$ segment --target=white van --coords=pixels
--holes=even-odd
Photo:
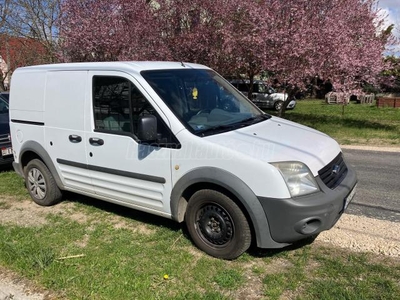
[[[351,166],[346,164],[339,146],[333,139],[318,131],[264,113],[214,71],[202,65],[172,62],[110,62],[106,63],[79,63],[36,66],[16,69],[12,78],[10,106],[10,119],[15,171],[24,177],[31,197],[38,205],[51,205],[61,201],[62,191],[70,191],[137,209],[185,223],[193,241],[200,249],[213,256],[226,259],[236,258],[249,248],[252,242],[260,248],[280,248],[331,228],[340,217],[353,197],[357,178]]]

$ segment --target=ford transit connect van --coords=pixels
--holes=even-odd
[[[107,62],[47,65],[19,68],[13,74],[11,86],[10,113],[14,160],[14,170],[24,178],[31,197],[38,205],[52,205],[61,200],[62,191],[71,191],[186,223],[190,236],[198,247],[212,256],[227,259],[236,258],[249,248],[252,242],[260,248],[280,248],[331,228],[341,216],[355,193],[356,176],[351,166],[347,164],[337,143],[325,134],[304,126],[265,114],[214,71],[202,65],[170,62]]]

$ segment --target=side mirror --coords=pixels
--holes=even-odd
[[[145,142],[149,142],[156,141],[157,139],[157,118],[153,115],[147,115],[139,118],[138,123],[138,137],[140,141]]]

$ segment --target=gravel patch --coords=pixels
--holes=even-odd
[[[334,246],[348,249],[355,252],[370,252],[383,255],[395,257],[400,257],[400,223],[374,219],[363,216],[359,216],[344,214],[335,226],[331,229],[322,233],[317,237],[316,242],[324,243],[328,243]]]

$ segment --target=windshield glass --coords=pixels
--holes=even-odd
[[[9,110],[8,103],[2,99],[0,97],[0,114],[8,114]]]
[[[183,124],[193,133],[201,136],[218,133],[222,131],[226,131],[253,124],[264,120],[268,117],[228,83],[227,81],[212,70],[196,69],[163,70],[141,71],[142,75],[160,97],[169,107]]]

